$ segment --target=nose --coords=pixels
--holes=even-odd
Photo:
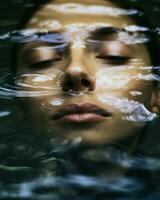
[[[71,48],[71,55],[69,61],[67,65],[64,74],[65,72],[64,78],[62,82],[62,90],[66,92],[71,91],[77,92],[84,91],[94,91],[95,89],[95,82],[93,74],[93,69],[91,70],[89,62],[86,62],[87,56],[84,54],[82,49],[77,49],[73,48],[72,50]]]

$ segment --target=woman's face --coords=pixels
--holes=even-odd
[[[84,142],[93,143],[110,143],[126,137],[139,134],[146,122],[153,119],[154,115],[151,111],[151,102],[153,85],[149,79],[151,75],[151,64],[150,57],[144,43],[146,39],[141,30],[128,16],[126,11],[117,7],[109,1],[100,0],[88,1],[77,0],[73,1],[56,0],[46,5],[37,11],[29,21],[26,26],[26,34],[30,34],[30,39],[25,43],[21,47],[18,58],[18,72],[20,75],[17,83],[29,91],[32,97],[28,98],[27,103],[28,112],[32,115],[32,119],[35,127],[45,129],[44,135],[54,138],[60,138],[66,140],[80,139]]]

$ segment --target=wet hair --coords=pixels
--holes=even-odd
[[[127,1],[122,2],[121,0],[111,0],[111,2],[116,3],[116,5],[122,8],[127,9],[134,9],[138,11],[134,14],[129,16],[135,23],[137,25],[141,27],[142,26],[148,28],[148,30],[144,33],[149,40],[149,41],[145,43],[151,59],[153,67],[153,73],[159,76],[160,75],[160,71],[159,67],[160,61],[159,55],[160,51],[159,43],[157,34],[153,31],[153,28],[151,23],[150,25],[148,18],[147,18],[142,10],[134,6],[133,8],[133,4],[131,2]],[[52,2],[55,0],[33,0],[34,5],[25,15],[20,22],[17,28],[17,30],[19,30],[23,29],[30,19],[32,18],[36,11],[37,11],[42,7],[52,1]],[[12,72],[15,73],[16,73],[17,69],[17,61],[19,44],[15,44],[12,49],[11,52],[11,60]]]

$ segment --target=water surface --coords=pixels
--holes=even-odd
[[[1,0],[0,11],[0,74],[0,124],[1,128],[0,151],[0,199],[47,200],[55,199],[56,200],[62,199],[89,200],[99,199],[134,200],[134,199],[155,200],[160,198],[160,192],[159,185],[160,181],[159,138],[159,123],[158,116],[146,109],[143,104],[125,99],[121,99],[105,95],[103,91],[99,91],[99,99],[105,104],[109,104],[120,110],[123,114],[123,119],[128,120],[132,122],[147,123],[144,139],[140,140],[139,146],[133,154],[127,153],[123,145],[87,145],[82,143],[78,136],[73,140],[64,140],[54,137],[50,139],[38,136],[44,134],[43,122],[38,123],[35,128],[34,119],[29,117],[32,115],[32,110],[28,110],[26,101],[33,101],[40,97],[49,97],[50,101],[43,103],[42,101],[42,106],[49,110],[64,103],[64,99],[57,97],[60,91],[56,90],[59,86],[60,81],[64,76],[63,72],[56,70],[51,74],[34,73],[28,74],[14,74],[12,70],[13,69],[14,45],[34,40],[34,37],[39,37],[39,40],[50,40],[50,35],[45,35],[44,37],[34,34],[30,35],[28,30],[18,30],[18,26],[26,11],[32,8],[37,3],[33,1],[12,0],[8,2]],[[138,80],[157,81],[159,82],[159,76],[153,75],[152,66],[142,66],[147,75],[139,74],[133,77],[126,76],[122,73],[124,69],[119,72],[113,70],[109,71],[103,70],[95,76],[100,80],[97,84],[99,88],[105,84],[109,89],[115,86],[115,91],[124,85],[125,86],[131,78]],[[149,31],[147,27],[125,27],[131,30],[137,28],[142,32],[151,32],[159,39],[160,31],[159,17],[160,11],[160,1],[156,0],[152,1],[130,0],[131,5],[141,8],[144,11],[138,11],[134,9],[129,9],[130,14],[141,16],[144,12],[152,25]],[[139,38],[128,38],[122,37],[128,45],[133,42],[147,43],[150,39],[143,35]],[[60,52],[65,48],[64,41],[62,41],[55,34],[54,39],[59,44],[57,48]],[[99,43],[99,41],[88,40],[88,43],[95,49]],[[83,96],[86,91],[76,94],[72,90],[70,96]],[[131,96],[141,96],[141,91],[132,91]],[[134,66],[129,66],[130,70],[134,70]],[[118,79],[113,73],[119,73]],[[50,87],[50,82],[54,82],[53,87]],[[106,79],[107,74],[113,78]],[[38,127],[39,135],[35,134]],[[159,70],[159,66],[156,66],[156,70]],[[116,173],[121,171],[126,173]]]

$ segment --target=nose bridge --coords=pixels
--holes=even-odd
[[[85,61],[84,48],[80,47],[75,47],[74,45],[76,44],[73,44],[70,50],[70,60],[67,67],[66,71],[71,72],[80,73],[82,72],[83,74],[83,71],[87,71],[87,66],[85,66]]]
[[[67,76],[73,76],[71,77],[79,79],[83,76],[89,76],[89,66],[87,66],[86,59],[85,49],[84,47],[80,46],[77,44],[73,43],[70,49],[70,58],[68,64],[67,63],[65,74],[66,72]]]
[[[86,30],[80,26],[74,25],[75,26],[71,26],[67,27],[67,31],[68,30],[71,43],[70,50],[70,61],[68,66],[66,67],[70,70],[73,70],[79,72],[77,71],[86,70],[84,69],[85,65],[85,56],[84,52],[85,50],[85,46]]]

